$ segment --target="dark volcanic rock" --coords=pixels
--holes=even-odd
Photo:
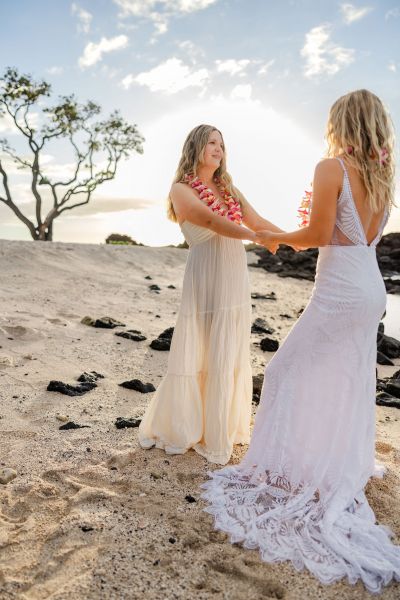
[[[257,247],[253,250],[258,255],[258,264],[251,266],[256,266],[270,272],[276,273],[282,277],[289,277],[312,280],[314,279],[316,263],[318,254],[318,249],[311,249],[301,252],[296,252],[291,248],[287,246],[280,246],[275,256],[268,252],[265,248]]]
[[[141,419],[133,418],[127,418],[117,417],[115,424],[116,428],[118,429],[139,427],[140,423],[141,423]]]
[[[378,351],[377,354],[377,363],[381,365],[387,365],[394,366],[394,363],[385,355],[382,352]]]
[[[400,401],[399,399],[394,397],[387,393],[381,391],[376,394],[376,403],[377,405],[390,407],[400,408]]]
[[[93,382],[80,383],[80,384],[75,386],[63,383],[62,381],[51,380],[47,386],[47,390],[50,391],[58,392],[65,395],[72,396],[81,396],[91,390],[98,386]]]
[[[256,318],[252,325],[251,330],[252,333],[261,333],[270,334],[274,333],[275,330],[268,325],[268,324],[264,319],[260,318]]]
[[[86,315],[81,321],[81,323],[98,328],[102,328],[111,329],[117,327],[125,327],[125,324],[114,319],[110,317],[105,317],[94,319]]]
[[[172,285],[174,284],[169,284],[171,285],[168,285],[168,289],[176,289],[176,286]]]
[[[126,327],[124,326],[126,325],[121,322],[110,317],[103,317],[95,320],[94,327],[112,329],[116,327]]]
[[[379,351],[391,359],[400,357],[400,341],[392,337],[383,334],[380,340],[378,347]]]
[[[277,300],[277,298],[275,292],[271,292],[270,294],[262,294],[255,292],[253,293],[251,293],[251,298],[254,299],[262,299],[273,300]]]
[[[95,383],[97,380],[105,378],[103,377],[105,376],[95,371],[91,371],[93,372],[85,372],[81,374],[78,378],[78,382],[89,383]]]
[[[253,376],[253,391],[252,400],[255,404],[259,404],[264,378],[264,374],[260,374]]]
[[[185,496],[185,500],[189,503],[195,503],[196,501],[196,499],[192,496],[188,494],[188,495]]]
[[[266,337],[261,340],[260,345],[261,349],[264,351],[275,352],[279,347],[279,343],[278,341],[271,338]]]
[[[72,421],[70,421],[66,423],[59,427],[59,430],[66,430],[82,428],[90,428],[90,426],[84,425],[80,425]]]
[[[144,393],[154,392],[155,388],[153,384],[149,383],[145,384],[138,379],[133,379],[119,384],[120,386],[125,388],[130,389]]]
[[[318,249],[311,249],[299,252],[295,252],[292,248],[282,245],[274,256],[262,247],[256,247],[251,249],[258,257],[258,263],[250,266],[262,268],[269,272],[276,273],[282,277],[290,277],[310,280],[314,280],[316,263],[318,255]],[[383,236],[377,247],[377,254],[378,264],[383,277],[387,280],[385,282],[388,293],[395,293],[400,294],[400,281],[392,277],[400,274],[400,233],[392,233]]]
[[[155,350],[164,351],[169,351],[170,349],[171,341],[174,329],[174,327],[170,327],[161,333],[158,338],[154,340],[150,343],[150,347]]]
[[[163,331],[159,336],[159,338],[171,340],[173,335],[174,329],[174,327],[170,327]]]
[[[386,288],[388,293],[400,294],[400,281],[396,279],[392,279],[393,276],[400,274],[400,233],[390,233],[390,234],[383,236],[377,247],[377,256],[378,264],[385,281]]]
[[[400,399],[400,381],[393,379],[389,379],[386,384],[386,392],[393,396],[394,396],[399,399]]]
[[[149,288],[151,291],[155,291],[157,292],[161,291],[161,289],[157,284],[153,284],[149,286]]]
[[[148,275],[144,277],[146,278],[144,279],[151,280],[152,280],[152,277],[149,275]]]
[[[155,350],[160,351],[169,351],[171,343],[170,340],[162,338],[157,338],[150,343],[150,347]]]
[[[147,339],[140,331],[136,330],[125,330],[127,331],[116,332],[115,335],[127,339],[134,341],[143,341]]]

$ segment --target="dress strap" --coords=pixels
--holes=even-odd
[[[344,163],[343,159],[339,158],[340,157],[336,157],[335,156],[336,160],[338,160],[341,165],[344,172],[345,173],[347,172]]]

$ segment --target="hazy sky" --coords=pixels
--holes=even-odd
[[[388,107],[398,130],[400,121],[400,1],[350,3],[321,0],[272,1],[268,0],[126,0],[1,0],[0,5],[2,32],[0,42],[1,72],[9,65],[51,82],[55,95],[75,93],[81,101],[91,99],[101,104],[105,115],[118,107],[128,121],[136,123],[146,139],[143,156],[136,155],[121,165],[116,180],[99,188],[90,205],[67,213],[55,221],[55,240],[101,243],[110,232],[127,233],[139,241],[155,246],[182,241],[178,227],[165,219],[165,201],[187,131],[203,121],[222,129],[228,151],[228,168],[238,186],[260,213],[284,228],[297,227],[296,211],[305,186],[311,181],[315,164],[324,155],[323,138],[327,112],[337,97],[355,88],[366,87],[378,94]],[[0,202],[0,238],[29,239],[28,229]],[[71,155],[48,147],[42,163],[49,174],[68,174],[71,168]],[[34,206],[22,174],[11,174],[13,198],[28,216]],[[0,133],[21,149],[20,142],[4,120],[0,125]],[[387,231],[400,229],[400,209],[392,215]]]

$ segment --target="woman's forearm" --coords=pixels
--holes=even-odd
[[[226,217],[213,214],[208,223],[206,227],[218,234],[227,237],[235,238],[236,239],[247,240],[255,242],[256,240],[256,234],[251,230],[246,227],[237,224],[231,221]]]
[[[296,231],[290,232],[274,232],[274,238],[279,243],[290,245],[297,245],[300,247],[304,247],[309,248],[322,246],[328,243],[324,234],[314,231],[307,226]]]
[[[263,218],[260,218],[255,225],[255,226],[253,230],[256,231],[267,230],[279,233],[284,231],[283,230],[269,221]]]

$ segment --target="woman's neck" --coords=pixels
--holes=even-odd
[[[197,175],[202,182],[203,183],[208,186],[212,185],[214,181],[214,177],[215,171],[212,169],[205,167],[199,167],[197,170]]]

